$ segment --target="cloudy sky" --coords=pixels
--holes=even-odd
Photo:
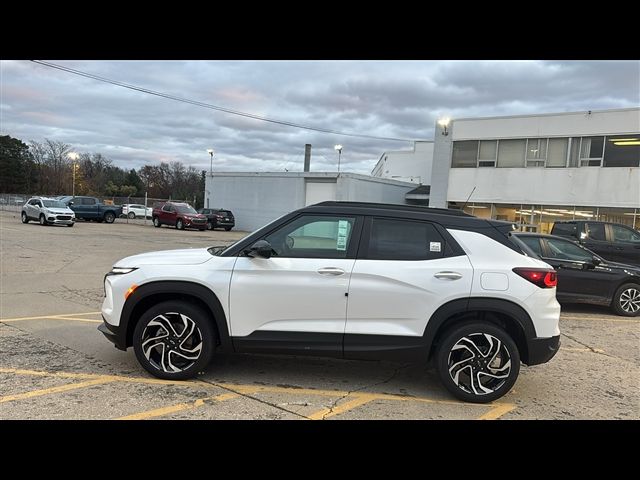
[[[464,117],[542,113],[634,107],[640,106],[640,61],[489,61],[50,61],[57,64],[137,86],[230,109],[315,127],[374,136],[432,140],[435,120],[441,116]],[[384,150],[411,149],[411,143],[348,137],[315,132],[259,121],[133,91],[25,61],[0,61],[0,133],[27,141],[47,138],[71,144],[78,151],[100,152],[122,167],[135,168],[164,161],[179,160],[200,169],[209,169],[208,147],[215,149],[214,171],[302,171],[304,143],[312,143],[312,171],[336,171],[337,155],[333,147],[337,142],[343,145],[341,170],[368,174]]]

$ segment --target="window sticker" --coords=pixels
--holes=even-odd
[[[430,251],[433,252],[441,252],[441,242],[430,242]]]
[[[336,247],[338,251],[346,251],[347,239],[348,233],[349,221],[345,220],[339,220],[338,222],[337,243],[337,247]]]

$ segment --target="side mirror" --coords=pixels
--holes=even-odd
[[[268,241],[264,240],[258,240],[252,245],[247,249],[243,250],[246,255],[254,258],[259,257],[268,259],[272,256],[273,250],[271,245]]]
[[[75,203],[73,201],[69,201],[68,204],[68,206],[71,206]]]
[[[602,263],[600,258],[595,256],[593,256],[591,262],[594,266],[597,266],[601,264]]]

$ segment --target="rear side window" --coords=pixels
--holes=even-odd
[[[518,236],[517,238],[527,245],[530,248],[537,254],[541,256],[543,255],[539,238],[535,237],[522,236]]]
[[[576,236],[577,227],[575,223],[555,223],[552,230],[552,234],[555,235],[574,237]],[[520,239],[523,240],[523,238]]]
[[[367,258],[375,260],[429,260],[443,257],[445,250],[445,241],[434,225],[426,222],[394,219],[373,218],[369,242]]]
[[[605,230],[605,224],[599,223],[588,223],[587,226],[588,235],[590,239],[595,240],[602,241],[606,241]]]

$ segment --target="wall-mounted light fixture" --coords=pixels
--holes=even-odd
[[[448,131],[448,127],[450,123],[450,118],[448,117],[443,117],[437,121],[438,125],[442,127],[443,130],[441,134],[446,136],[449,134]]]

